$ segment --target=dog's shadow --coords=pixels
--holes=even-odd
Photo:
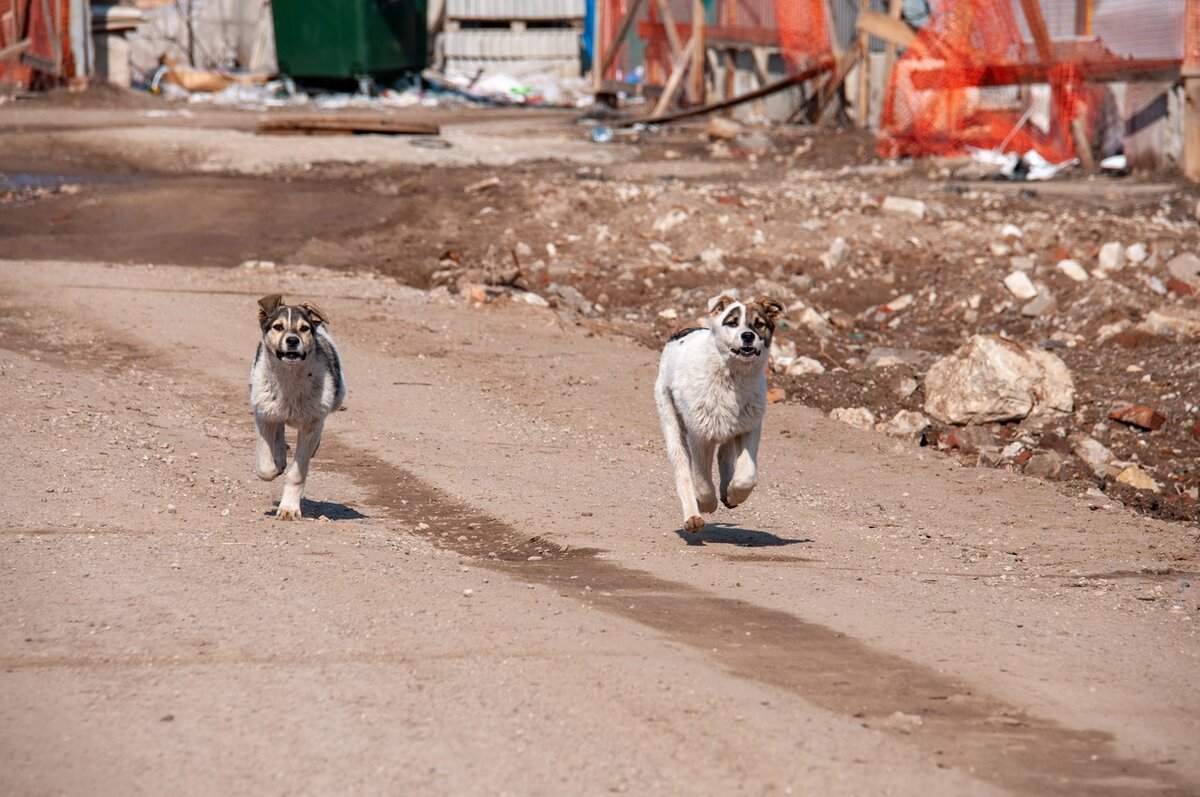
[[[735,525],[724,523],[709,523],[697,533],[687,532],[681,529],[676,530],[677,535],[689,545],[698,546],[709,544],[723,544],[741,547],[777,547],[814,542],[808,538],[784,538],[768,532],[743,528]]]
[[[314,501],[304,498],[301,502],[301,514],[303,518],[310,519],[323,517],[331,521],[339,521],[365,519],[370,517],[353,508],[341,503],[324,501]],[[278,509],[278,503],[272,509],[264,512],[266,517],[275,517]]]

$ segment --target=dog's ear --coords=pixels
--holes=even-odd
[[[328,314],[316,305],[309,302],[303,302],[299,306],[311,317],[314,326],[330,323]]]
[[[730,305],[737,300],[728,294],[722,294],[718,296],[711,298],[708,303],[708,310],[710,315],[714,316],[718,316]]]
[[[266,323],[273,315],[277,309],[282,303],[282,295],[278,294],[272,294],[262,297],[258,302],[258,318],[260,326],[265,328]]]
[[[784,313],[784,308],[781,303],[767,296],[762,296],[756,302],[762,307],[769,322],[772,326],[775,326]]]

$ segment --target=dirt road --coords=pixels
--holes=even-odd
[[[992,227],[1033,199],[986,197],[985,228],[969,208],[949,207],[940,221],[886,252],[890,222],[863,197],[894,179],[882,171],[763,176],[738,182],[758,161],[707,158],[668,141],[652,159],[631,149],[582,147],[580,134],[522,120],[443,126],[450,154],[381,138],[277,141],[248,136],[254,118],[236,112],[145,114],[140,105],[110,109],[15,108],[0,117],[0,170],[50,179],[0,196],[0,612],[0,794],[641,794],[1200,794],[1198,527],[1136,514],[1098,491],[962,463],[948,454],[849,427],[795,402],[768,409],[757,492],[696,536],[683,534],[651,396],[664,305],[684,318],[712,281],[769,279],[833,308],[861,347],[832,350],[841,363],[879,343],[952,350],[971,296],[1012,253],[982,264]],[[326,308],[348,370],[347,406],[329,421],[299,523],[272,518],[281,487],[255,477],[246,382],[258,335],[254,302],[273,291]],[[1167,339],[1116,349],[1073,348],[1072,369],[1112,392],[1148,384],[1172,419],[1156,438],[1114,429],[1109,437],[1180,484],[1172,498],[1186,508],[1196,445],[1181,423],[1195,407],[1189,341]],[[537,255],[536,275],[574,285],[607,312],[584,317],[510,301],[476,306],[445,286],[507,263],[522,244]],[[1180,214],[1188,192],[1141,185],[1123,220],[1031,204],[1025,228],[1154,230],[1161,251],[1191,248],[1196,234]],[[1031,322],[984,289],[981,331],[1007,326],[1035,339],[1068,322],[1087,332],[1137,304],[1145,274],[1128,271],[1079,289],[1055,286],[1076,316]],[[895,396],[878,371],[831,367],[826,383],[788,382],[795,396]],[[865,252],[842,271],[810,269],[828,243],[813,232],[829,218]],[[921,320],[874,322],[875,305],[900,291],[920,292]],[[647,225],[676,211],[692,221],[652,241],[670,253],[643,264]],[[1106,412],[1109,395],[1080,378],[1087,413]],[[711,273],[689,264],[719,244],[728,251]],[[803,351],[826,357],[825,341],[794,327]],[[495,172],[496,188],[464,189]],[[1073,243],[1047,234],[1046,251]],[[927,274],[928,251],[947,263]]]
[[[1136,517],[1101,500],[1089,506],[1022,477],[974,469],[788,405],[768,413],[761,491],[696,539],[681,538],[649,396],[655,355],[626,339],[589,335],[536,308],[476,309],[368,275],[6,261],[0,269],[5,500],[0,788],[6,793],[327,792],[549,793],[618,791],[949,794],[1195,793],[1199,780],[1195,586],[1179,560],[1195,550],[1195,529]],[[254,478],[244,380],[256,338],[254,298],[271,288],[324,301],[349,368],[348,408],[330,421],[301,523],[270,518],[277,489]]]

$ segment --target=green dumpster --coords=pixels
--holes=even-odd
[[[426,0],[273,0],[273,17],[279,72],[289,77],[335,80],[369,77],[386,80],[407,71],[420,71],[426,64],[427,42]]]

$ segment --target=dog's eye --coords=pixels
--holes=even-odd
[[[739,322],[736,316],[731,316],[725,320],[725,326],[732,327],[738,326]]]
[[[306,325],[301,325],[298,329],[299,332],[303,334],[308,332],[310,331],[310,327]]]
[[[283,323],[277,322],[271,327],[276,331],[283,331],[284,327]]]

